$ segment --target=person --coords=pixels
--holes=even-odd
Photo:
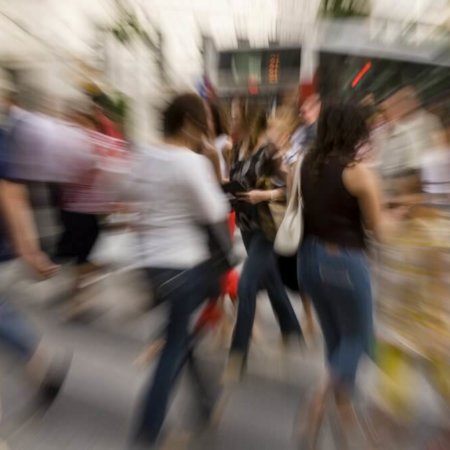
[[[282,155],[283,163],[287,168],[291,163],[292,155],[299,150],[293,145],[292,138],[293,134],[301,125],[301,120],[297,108],[289,105],[284,105],[277,108],[274,115],[271,118],[269,122],[269,127],[268,134],[270,139],[277,147]]]
[[[163,112],[164,143],[139,150],[125,198],[139,202],[142,210],[137,226],[140,251],[140,264],[144,267],[153,286],[157,302],[166,302],[169,307],[169,316],[165,336],[165,344],[160,356],[151,384],[144,394],[141,409],[138,417],[135,440],[138,445],[149,447],[157,442],[165,417],[171,393],[186,356],[189,343],[190,320],[195,310],[208,298],[218,294],[218,279],[209,263],[210,254],[207,235],[203,226],[227,220],[228,203],[217,182],[210,162],[198,152],[203,143],[207,128],[207,118],[204,104],[198,95],[188,93],[176,97]]]
[[[267,290],[271,304],[279,322],[284,341],[288,342],[292,336],[302,337],[301,328],[286,292],[278,269],[273,248],[274,228],[270,214],[263,215],[269,220],[263,220],[262,212],[268,213],[270,201],[284,201],[285,195],[282,167],[282,162],[275,145],[268,140],[267,131],[268,125],[265,111],[257,106],[248,105],[241,124],[241,143],[235,147],[230,180],[240,183],[247,191],[238,193],[234,206],[238,225],[247,251],[247,258],[243,267],[238,288],[238,311],[225,378],[236,379],[243,373],[248,354],[255,315],[257,293],[262,286]]]
[[[228,129],[225,116],[223,110],[217,102],[209,101],[206,106],[209,134],[208,132],[209,140],[213,142],[213,146],[203,145],[202,153],[212,162],[219,184],[222,185],[228,181],[230,172],[230,153],[232,150],[232,143],[231,138],[228,134]],[[234,267],[224,274],[221,279],[221,290],[218,298],[211,298],[200,314],[195,327],[198,332],[210,329],[219,328],[218,338],[222,337],[223,342],[228,342],[228,337],[229,321],[224,307],[226,296],[230,299],[234,307],[237,303],[237,287],[239,279],[239,273]],[[228,226],[231,238],[234,238],[236,226],[235,212],[230,210],[228,218]],[[211,146],[216,152],[207,151]]]
[[[210,127],[215,150],[219,156],[220,162],[221,177],[223,181],[228,181],[230,169],[229,156],[232,149],[232,143],[225,117],[224,112],[220,105],[215,102],[209,102],[208,106],[210,111],[212,123]]]
[[[320,113],[321,103],[320,96],[317,94],[313,94],[306,98],[303,102],[300,109],[300,114],[301,122],[292,134],[290,140],[291,146],[290,150],[286,153],[285,162],[288,167],[293,167],[300,156],[304,155],[314,140],[316,135],[317,121]]]
[[[389,122],[389,127],[381,148],[379,169],[383,182],[383,187],[388,197],[395,191],[396,178],[400,177],[407,173],[421,173],[424,157],[445,145],[442,141],[443,130],[438,118],[421,107],[419,99],[413,86],[404,86],[397,90],[385,100],[381,105]]]
[[[283,154],[283,160],[284,168],[287,173],[287,184],[291,185],[294,172],[298,158],[301,158],[306,151],[315,135],[314,129],[310,132],[306,132],[308,126],[304,119],[300,122],[300,117],[296,109],[292,108],[281,108],[277,113],[277,117],[272,122],[271,138]],[[312,306],[310,301],[301,290],[298,284],[297,273],[297,260],[296,255],[290,257],[286,257],[278,255],[278,264],[282,279],[285,285],[289,290],[300,294],[304,312],[305,322],[305,326],[304,331],[307,338],[313,338],[315,335],[315,327]],[[311,98],[302,106],[307,112],[312,105]],[[316,120],[312,116],[308,116],[310,120]],[[301,140],[299,134],[299,130],[302,130]]]
[[[233,306],[237,306],[237,294],[239,278],[239,272],[235,269],[230,269],[221,277],[220,284],[220,293],[218,298],[214,297],[210,299],[200,312],[194,326],[194,333],[198,335],[207,331],[217,329],[217,336],[224,343],[228,344],[229,340],[229,325],[228,318],[225,306],[225,301],[228,296]],[[158,335],[157,339],[152,342],[135,360],[135,365],[142,367],[148,365],[164,347],[165,339]],[[230,213],[228,220],[229,231],[232,239],[234,237],[236,226],[234,213]]]
[[[287,173],[287,185],[291,186],[293,179],[295,167],[299,158],[303,158],[315,140],[317,129],[317,123],[321,108],[321,100],[319,94],[313,94],[304,99],[300,109],[300,115],[301,123],[295,130],[290,138],[290,149],[285,153],[284,162]],[[311,303],[301,286],[298,285],[297,272],[297,263],[295,255],[294,257],[278,257],[279,266],[285,285],[295,292],[299,292],[305,313],[306,325],[305,330],[309,338],[314,338],[315,334],[315,328],[312,308]]]
[[[392,224],[389,230],[385,229],[383,243],[379,246],[377,254],[378,269],[377,290],[377,320],[384,332],[377,341],[377,364],[381,371],[374,399],[378,407],[378,414],[373,417],[384,434],[390,431],[386,438],[395,438],[393,434],[406,425],[411,426],[423,400],[419,387],[424,376],[446,403],[450,404],[450,367],[447,356],[450,351],[450,313],[447,307],[450,289],[445,281],[448,268],[445,256],[449,246],[449,219],[441,205],[430,202],[418,175],[400,177],[396,184],[395,198],[396,208],[392,209]],[[436,443],[425,448],[449,448],[449,421],[445,425],[446,431],[438,440],[445,439],[440,445]]]
[[[19,120],[28,114],[15,103],[8,102],[8,129],[0,129],[0,342],[23,362],[28,381],[36,387],[40,406],[48,408],[59,395],[69,369],[69,359],[53,356],[47,347],[41,343],[41,335],[29,320],[12,302],[12,287],[22,278],[26,276],[25,266],[40,278],[49,278],[57,272],[58,268],[41,249],[25,185],[17,177],[14,149],[11,134]],[[14,105],[14,110],[9,109]]]
[[[76,294],[82,289],[83,282],[90,276],[100,271],[102,267],[92,262],[90,256],[100,234],[100,216],[113,212],[113,191],[112,186],[120,176],[120,172],[113,175],[105,171],[103,160],[108,152],[115,148],[115,139],[100,133],[89,111],[87,98],[73,98],[68,103],[66,115],[65,133],[70,133],[72,146],[76,147],[79,153],[74,161],[77,165],[74,169],[74,175],[59,187],[60,192],[59,199],[60,214],[63,231],[57,244],[55,255],[55,260],[61,262],[74,260],[76,268],[76,277],[74,289],[74,295],[69,303],[67,318],[72,319],[78,318],[92,311],[90,303]]]
[[[222,172],[222,165],[221,158],[215,147],[214,142],[214,124],[212,112],[208,102],[205,101],[204,104],[207,120],[207,127],[208,131],[202,141],[202,144],[197,150],[198,153],[206,157],[210,162],[212,166],[218,183],[221,184],[223,179]]]
[[[315,142],[301,164],[301,185],[303,205],[304,237],[298,252],[298,271],[299,283],[313,303],[325,341],[328,370],[327,378],[314,394],[302,437],[310,448],[314,448],[330,394],[334,396],[341,425],[349,445],[357,445],[351,432],[356,432],[355,417],[351,400],[359,361],[365,352],[370,352],[372,340],[372,300],[370,276],[365,253],[366,245],[366,229],[376,238],[380,238],[381,206],[380,192],[375,175],[357,159],[358,150],[369,137],[365,116],[360,107],[348,102],[334,101],[323,104]]]
[[[220,294],[218,298],[211,298],[201,311],[194,327],[195,332],[199,334],[211,329],[219,328],[218,337],[222,337],[225,342],[228,337],[228,323],[225,308],[224,309],[225,298],[229,297],[234,307],[237,303],[237,288],[239,277],[238,271],[234,268],[232,268],[222,276]],[[208,139],[204,139],[197,152],[206,157],[210,162],[215,174],[218,184],[221,185],[228,179],[228,175],[223,172],[227,170],[228,162],[225,166],[225,156],[219,152],[217,146],[210,143],[217,134],[218,130],[225,130],[222,118],[218,116],[219,112],[216,104],[205,102],[208,126]],[[138,357],[135,362],[137,366],[147,366],[153,359],[163,348],[165,344],[164,339],[159,336]],[[235,220],[235,213],[231,211],[228,218],[228,226],[231,238],[234,237],[236,227]],[[228,149],[225,146],[223,150]]]
[[[68,124],[73,132],[72,139],[77,138],[80,153],[85,151],[84,167],[77,168],[78,174],[73,178],[80,183],[67,182],[61,187],[61,216],[64,229],[57,246],[56,258],[75,258],[77,265],[87,264],[89,254],[99,234],[99,225],[96,215],[90,214],[81,214],[80,207],[92,207],[92,199],[88,191],[93,189],[91,179],[96,166],[95,157],[88,138],[88,131],[95,130],[95,125],[82,112],[77,106],[71,105],[66,115]]]

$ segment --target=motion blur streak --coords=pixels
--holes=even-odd
[[[1,392],[0,449],[22,450],[139,449],[327,449],[342,448],[450,449],[450,0],[0,0],[0,368]],[[294,242],[295,254],[277,254],[277,234],[284,218],[297,230],[301,223],[304,242]]]

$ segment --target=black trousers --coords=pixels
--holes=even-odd
[[[87,214],[61,210],[61,220],[63,227],[63,232],[57,245],[56,256],[56,260],[75,260],[76,264],[80,265],[88,262],[90,254],[96,242],[100,232],[100,228],[98,216],[94,214]]]

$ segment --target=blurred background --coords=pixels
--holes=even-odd
[[[372,260],[383,357],[380,364],[387,378],[381,381],[373,366],[363,370],[366,404],[384,403],[380,407],[398,419],[389,442],[392,449],[450,449],[450,307],[448,270],[450,262],[450,0],[0,0],[0,94],[10,96],[12,92],[24,108],[61,116],[69,100],[86,93],[113,125],[115,134],[132,150],[134,144],[150,143],[160,138],[160,112],[176,93],[193,90],[210,102],[221,102],[231,123],[234,119],[236,100],[261,104],[274,118],[284,105],[299,113],[305,100],[312,95],[354,98],[368,109],[376,157],[372,161],[386,181],[399,167],[423,171],[420,206],[438,208],[438,213],[418,210],[418,219],[429,219],[424,229],[406,223],[384,248],[375,248]],[[71,349],[75,354],[63,394],[43,418],[23,414],[32,396],[20,376],[17,361],[5,356],[0,369],[3,413],[0,434],[12,450],[38,450],[123,449],[128,441],[135,404],[148,373],[136,367],[136,360],[147,343],[160,329],[165,311],[149,311],[151,300],[135,269],[129,226],[134,214],[124,210],[109,215],[94,251],[94,260],[109,269],[89,283],[81,295],[94,300],[101,311],[87,324],[67,320],[60,298],[67,297],[74,275],[71,267],[66,267],[53,278],[39,283],[23,280],[13,287],[17,300],[43,330],[51,347]],[[218,432],[188,445],[183,437],[167,448],[197,448],[245,450],[297,448],[291,434],[299,406],[305,402],[312,384],[324,373],[320,337],[312,340],[309,352],[281,357],[274,323],[266,300],[257,313],[264,332],[255,344],[249,378],[233,392]],[[169,416],[176,429],[190,428],[190,391],[182,385]],[[216,380],[226,354],[206,342],[201,349],[201,361]],[[419,143],[428,161],[411,167],[403,160],[390,158],[396,148]],[[397,177],[394,184],[384,183],[387,201],[405,206],[405,196],[418,193],[404,180]],[[330,419],[321,442],[323,449],[341,448]],[[400,122],[413,111],[422,114],[415,122],[403,122],[399,140],[392,133],[392,124]],[[44,228],[51,239],[57,227],[47,211]],[[296,313],[304,319],[300,302],[295,302]],[[425,247],[426,257],[415,258]],[[402,329],[403,317],[412,319]],[[242,244],[237,236],[237,247],[244,253]],[[430,263],[439,260],[438,269]],[[398,94],[406,86],[409,92]]]
[[[125,121],[130,135],[137,139],[151,139],[159,127],[156,119],[158,109],[173,92],[189,88],[211,90],[221,99],[228,100],[235,96],[250,95],[267,104],[276,105],[316,80],[321,93],[345,92],[362,96],[372,93],[377,103],[402,84],[413,83],[426,101],[444,119],[448,119],[449,5],[447,0],[362,1],[314,0],[198,0],[194,1],[160,0],[82,0],[61,2],[49,0],[34,2],[23,0],[11,2],[4,0],[1,4],[1,66],[8,81],[27,97],[28,91],[43,86],[56,98],[66,96],[68,91],[82,87],[100,90],[108,97],[115,114]]]

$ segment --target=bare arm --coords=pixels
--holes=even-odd
[[[343,173],[343,181],[345,186],[350,193],[357,198],[362,214],[364,222],[368,230],[373,233],[374,237],[379,241],[382,236],[381,230],[382,220],[382,209],[381,190],[376,175],[368,168],[363,164],[356,164],[346,168]]]
[[[231,139],[223,146],[222,150],[222,154],[225,162],[227,176],[227,180],[223,181],[228,181],[230,175],[232,162],[233,150],[233,145]]]
[[[0,201],[2,212],[5,218],[16,253],[20,257],[35,271],[41,276],[48,277],[54,274],[57,270],[57,266],[53,264],[41,250],[39,243],[38,234],[35,225],[30,206],[27,188],[22,184],[5,181],[0,181]]]

